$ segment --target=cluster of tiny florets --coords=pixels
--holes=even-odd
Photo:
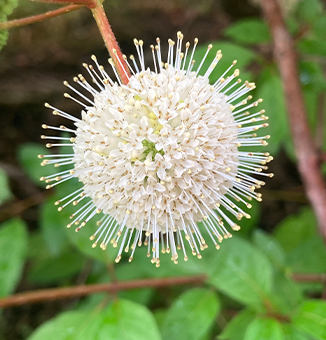
[[[135,40],[139,63],[131,56],[133,67],[125,60],[132,74],[127,85],[112,80],[93,55],[95,66],[84,64],[92,80],[92,86],[81,74],[73,80],[91,94],[91,99],[65,82],[80,98],[64,95],[83,106],[81,120],[47,104],[57,114],[74,122],[76,131],[62,126],[58,128],[45,125],[43,127],[75,134],[70,138],[41,136],[45,138],[58,138],[69,140],[68,144],[48,144],[46,146],[71,145],[74,152],[52,159],[53,155],[41,155],[43,165],[52,163],[57,166],[72,164],[72,169],[42,179],[55,184],[49,184],[48,188],[76,176],[82,184],[82,188],[57,202],[60,211],[70,203],[76,204],[88,197],[87,202],[71,216],[72,220],[67,226],[78,225],[77,231],[99,212],[104,213],[96,233],[91,236],[94,248],[98,243],[104,250],[110,241],[115,248],[120,244],[116,261],[120,261],[123,248],[127,252],[131,249],[130,262],[133,257],[136,246],[144,244],[148,246],[148,254],[152,253],[152,262],[159,266],[159,252],[171,253],[173,262],[177,262],[179,248],[187,261],[185,242],[189,244],[193,254],[201,258],[200,251],[208,247],[203,234],[208,235],[218,249],[222,240],[231,236],[226,227],[236,230],[241,229],[236,222],[243,217],[250,218],[246,210],[251,207],[250,199],[261,200],[261,195],[254,190],[265,183],[251,176],[255,174],[273,176],[262,172],[272,157],[267,153],[239,151],[240,146],[266,145],[269,136],[257,137],[256,131],[267,125],[264,110],[254,110],[262,100],[251,102],[252,96],[245,97],[246,93],[254,88],[254,83],[245,82],[242,86],[237,69],[228,75],[236,60],[213,85],[209,84],[209,77],[223,55],[219,50],[203,76],[199,72],[212,46],[208,46],[207,53],[195,72],[193,56],[198,41],[196,38],[189,62],[186,58],[191,44],[186,43],[186,50],[182,52],[183,36],[179,31],[177,45],[170,39],[167,63],[162,63],[160,40],[152,50],[155,70],[145,69],[142,42]],[[203,222],[205,234],[198,227],[197,222]],[[110,63],[117,76],[114,64],[110,59]]]

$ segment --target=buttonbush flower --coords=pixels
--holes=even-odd
[[[114,81],[92,55],[93,65],[84,64],[91,82],[81,75],[73,79],[77,85],[88,92],[88,96],[68,83],[63,83],[74,93],[64,95],[82,106],[81,119],[47,104],[53,113],[73,122],[76,129],[43,125],[44,129],[51,129],[71,133],[72,138],[45,136],[41,138],[67,140],[67,144],[49,143],[46,147],[72,146],[72,153],[58,155],[52,154],[38,156],[44,159],[42,164],[54,164],[58,167],[69,164],[73,168],[41,179],[49,183],[47,189],[77,176],[81,184],[81,188],[58,201],[59,212],[69,204],[77,204],[81,206],[72,216],[68,226],[77,225],[77,232],[98,213],[103,212],[97,231],[91,238],[94,248],[98,245],[104,250],[110,243],[119,248],[116,261],[120,261],[123,250],[131,252],[129,261],[133,259],[136,247],[145,244],[148,248],[148,256],[152,256],[152,262],[159,266],[160,248],[162,253],[171,253],[172,260],[177,264],[178,250],[187,261],[187,248],[191,250],[192,254],[201,258],[201,253],[207,246],[202,229],[218,250],[222,239],[231,237],[229,230],[240,230],[239,225],[235,222],[244,217],[251,218],[246,209],[251,207],[250,200],[255,199],[261,202],[261,194],[254,191],[265,183],[253,176],[258,175],[273,177],[261,171],[272,158],[268,153],[243,151],[242,147],[267,145],[268,136],[257,137],[256,131],[268,125],[263,110],[256,109],[262,100],[252,101],[252,96],[245,96],[256,86],[246,81],[242,85],[237,68],[233,71],[236,61],[211,85],[208,78],[222,57],[222,52],[218,50],[212,63],[203,71],[204,63],[213,46],[208,46],[207,52],[194,71],[194,53],[199,39],[195,39],[192,50],[188,41],[183,47],[183,35],[178,31],[176,43],[170,39],[166,63],[162,58],[160,39],[156,40],[156,46],[151,46],[153,61],[153,70],[145,66],[143,41],[134,39],[137,57],[123,58],[131,71],[128,84],[122,84],[113,61],[108,59],[118,81]]]

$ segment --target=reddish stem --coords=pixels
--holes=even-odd
[[[127,84],[131,75],[122,54],[113,32],[109,23],[101,2],[97,2],[97,5],[91,9],[94,17],[100,30],[102,37],[109,52],[113,60],[115,68],[116,68],[121,80],[122,84]]]
[[[42,14],[24,18],[20,19],[18,19],[0,23],[0,30],[13,28],[23,26],[34,23],[43,21],[43,20],[59,16],[81,8],[85,6],[79,5],[68,5],[70,6],[65,6],[65,7],[50,11]]]
[[[31,1],[47,3],[62,4],[73,4],[86,6],[90,8],[92,8],[96,6],[96,0],[31,0]]]
[[[274,48],[276,60],[280,70],[285,96],[292,134],[298,161],[298,167],[309,199],[317,217],[320,231],[326,242],[326,189],[320,169],[320,156],[312,138],[307,118],[298,72],[296,51],[292,40],[288,32],[284,21],[277,0],[260,1],[262,8],[269,25],[274,41]]]
[[[305,273],[305,274],[298,273],[294,273],[293,275],[292,273],[292,279],[298,282],[311,282],[322,283],[326,283],[326,274]]]
[[[201,284],[205,282],[206,278],[205,276],[191,276],[187,277],[174,277],[170,278],[148,279],[111,283],[84,285],[62,288],[45,289],[32,292],[21,293],[5,298],[0,298],[0,307],[4,308],[12,306],[17,306],[25,304],[29,304],[46,301],[68,298],[83,296],[95,293],[106,292],[114,293],[121,290],[127,290],[145,288],[153,287],[154,288],[187,284]]]

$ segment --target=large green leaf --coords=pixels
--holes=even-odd
[[[318,20],[314,20],[313,23],[312,23],[315,36],[320,39],[323,40],[325,36],[326,28],[326,17],[324,13],[318,17]]]
[[[68,238],[66,234],[65,229],[67,222],[63,224],[61,216],[59,216],[60,212],[56,209],[59,208],[53,204],[58,200],[58,196],[52,196],[42,205],[41,209],[40,222],[42,234],[45,242],[50,252],[54,255],[60,254],[67,245]]]
[[[46,322],[36,329],[28,339],[29,340],[78,340],[88,340],[90,339],[95,340],[99,339],[98,333],[103,321],[99,310],[94,310],[93,312],[89,311],[73,311],[61,313],[60,315]]]
[[[21,275],[25,257],[27,248],[27,234],[26,227],[23,221],[19,219],[12,219],[2,224],[0,228],[0,297],[5,296],[14,291]]]
[[[312,23],[318,18],[322,11],[322,2],[319,0],[304,0],[298,2],[298,5],[296,10],[298,18],[308,23]]]
[[[322,340],[326,340],[326,302],[321,300],[306,300],[300,307],[297,311],[293,318],[293,322],[295,326]]]
[[[300,80],[304,87],[304,93],[308,90],[314,90],[318,94],[323,91],[326,87],[326,79],[325,79],[322,67],[318,64],[314,62],[308,61],[301,61],[299,65],[300,75]],[[307,105],[307,100],[305,100],[309,118],[310,116],[316,116],[317,111],[315,107],[311,107],[311,105]]]
[[[294,272],[309,273],[313,273],[317,272],[322,273],[326,271],[326,252],[325,245],[319,235],[316,235],[311,238],[304,241],[288,254],[287,261],[293,271]]]
[[[18,3],[18,0],[0,0],[0,22],[3,22],[8,20],[8,16],[12,14],[13,10],[17,7]],[[8,37],[8,31],[6,30],[0,30],[0,50],[6,45]]]
[[[188,291],[180,296],[173,304],[166,314],[165,320],[162,326],[162,335],[163,339],[178,340],[199,340],[208,332],[214,321],[219,311],[220,307],[219,302],[214,292],[204,289],[195,288]]]
[[[251,44],[268,43],[271,39],[270,33],[267,24],[263,20],[255,18],[250,19],[246,19],[240,20],[230,26],[225,30],[224,34],[228,37],[240,43],[247,44]]]
[[[127,300],[118,300],[111,305],[107,310],[103,311],[103,320],[101,328],[99,332],[99,339],[104,340],[108,339],[113,340],[119,340],[123,339],[130,340],[141,340],[146,339],[157,340],[161,339],[161,337],[154,317],[150,311],[146,307]]]
[[[263,99],[262,108],[266,110],[266,114],[269,118],[269,126],[263,129],[262,133],[265,135],[270,135],[271,137],[268,142],[268,151],[272,154],[276,154],[283,143],[290,138],[284,96],[282,85],[280,78],[275,69],[267,69],[259,79],[256,92],[257,97]]]
[[[326,56],[326,42],[323,40],[314,39],[310,38],[305,38],[307,39],[302,39],[298,44],[298,50],[302,53],[310,55]]]
[[[326,252],[325,247],[317,231],[317,223],[314,214],[310,208],[304,208],[299,214],[287,217],[277,227],[275,231],[275,236],[286,252],[286,265],[290,268],[292,272],[305,273],[323,273],[326,269]],[[316,283],[301,283],[300,286],[305,289],[312,290],[320,290],[323,285]]]
[[[218,339],[235,340],[243,340],[246,330],[251,321],[255,318],[256,314],[256,313],[251,310],[245,309],[237,314],[227,325],[224,329],[222,333],[218,336]]]
[[[283,250],[280,245],[274,237],[261,230],[256,230],[254,233],[253,237],[253,241],[256,246],[267,256],[272,264],[277,267],[281,268],[284,266],[285,262],[285,255]]]
[[[157,340],[161,339],[154,317],[144,306],[125,300],[118,300],[103,310],[98,308],[93,311],[80,311],[66,312],[47,322],[40,326],[27,340],[91,340],[141,340],[146,339]]]
[[[78,274],[82,269],[85,262],[79,253],[70,252],[68,253],[64,253],[57,257],[53,257],[45,259],[39,259],[37,263],[34,264],[29,272],[29,280],[33,282],[38,284],[51,283],[56,283],[63,279],[71,277]]]
[[[267,318],[257,317],[249,324],[247,329],[245,333],[244,340],[284,340],[282,325],[276,320],[271,318]]]
[[[264,304],[268,303],[269,298],[268,296],[271,291],[272,285],[272,267],[266,256],[257,248],[248,242],[235,237],[230,240],[224,241],[221,246],[218,256],[211,263],[211,269],[209,282],[227,295],[244,304],[250,305],[257,309],[261,309]]]
[[[298,283],[294,282],[293,280],[286,276],[284,272],[278,271],[274,274],[273,291],[271,297],[272,302],[275,307],[279,312],[283,314],[287,314],[292,313],[293,310],[301,303],[303,299],[302,290]]]
[[[283,326],[284,340],[314,340],[317,338],[313,337],[307,333],[302,331],[291,324],[283,324]]]
[[[303,242],[315,235],[317,231],[317,223],[314,214],[310,208],[303,208],[299,214],[293,215],[287,217],[277,226],[275,230],[274,235],[285,251],[288,252],[295,248]]]

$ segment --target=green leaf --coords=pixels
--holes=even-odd
[[[313,212],[310,208],[303,208],[299,214],[293,215],[286,218],[277,226],[275,230],[274,235],[277,240],[281,245],[286,252],[288,252],[295,248],[303,242],[308,239],[317,234],[317,224],[315,216]]]
[[[268,318],[257,317],[249,324],[244,336],[244,340],[284,340],[282,326],[278,321],[274,319]]]
[[[82,269],[84,264],[83,258],[79,254],[73,253],[64,253],[58,257],[54,257],[46,259],[40,259],[31,269],[29,273],[29,280],[34,283],[38,284],[51,283],[56,283],[63,279],[68,278],[79,273]]]
[[[59,255],[67,245],[68,239],[65,231],[65,227],[68,222],[64,224],[61,224],[62,220],[59,216],[58,207],[53,204],[58,200],[58,196],[53,196],[44,203],[41,208],[40,223],[43,237],[46,244],[50,252],[54,255]]]
[[[44,185],[45,182],[41,182],[39,178],[44,177],[55,174],[59,170],[56,170],[52,165],[40,166],[41,160],[37,157],[40,155],[49,154],[49,150],[41,145],[34,143],[26,143],[21,145],[18,151],[18,158],[23,168],[29,176],[32,181],[39,186]]]
[[[298,5],[296,10],[298,18],[308,23],[313,23],[317,18],[322,11],[322,3],[318,0],[305,0],[303,1],[299,1]]]
[[[27,249],[27,234],[26,227],[23,221],[19,219],[11,219],[1,225],[0,230],[0,297],[5,296],[13,292],[20,278]]]
[[[264,135],[270,135],[271,137],[268,142],[268,152],[275,155],[279,150],[282,144],[286,142],[290,137],[283,91],[282,84],[279,76],[274,69],[267,69],[262,75],[259,80],[256,93],[257,98],[261,98],[264,100],[261,108],[266,110],[265,116],[266,114],[269,118],[269,126],[263,129]]]
[[[247,44],[253,44],[268,43],[271,39],[269,31],[267,24],[263,21],[259,19],[256,19],[245,19],[238,21],[234,24],[230,26],[225,30],[224,34],[228,37],[240,43]]]
[[[0,22],[8,21],[7,20],[9,15],[11,15],[13,11],[17,6],[18,4],[18,0],[0,0]],[[6,30],[0,30],[0,51],[6,45],[8,37],[8,31]]]
[[[272,264],[277,267],[281,268],[284,266],[285,262],[285,255],[283,250],[278,242],[272,236],[261,230],[256,230],[254,233],[253,237],[253,241],[256,246],[267,256]]]
[[[28,248],[27,259],[34,261],[35,260],[36,261],[40,258],[48,258],[50,255],[49,249],[42,236],[40,232],[38,231],[33,231],[29,236]]]
[[[325,340],[326,338],[326,302],[321,300],[306,300],[300,307],[297,311],[293,318],[293,322],[295,326],[318,338],[318,339]]]
[[[310,336],[306,333],[298,329],[291,324],[283,324],[284,340],[315,340],[315,337]]]
[[[271,291],[272,283],[272,267],[266,256],[257,248],[248,242],[235,237],[231,239],[223,241],[218,256],[211,263],[211,270],[209,282],[227,295],[244,304],[252,306],[256,309],[261,309],[264,303],[268,303],[268,296]]]
[[[289,314],[302,302],[303,298],[302,291],[299,286],[299,284],[295,282],[285,275],[285,273],[279,271],[274,274],[273,290],[271,295],[271,299],[274,306],[276,306],[277,310],[284,314]]]
[[[287,16],[289,17],[285,18],[286,22],[286,25],[289,32],[292,36],[295,36],[298,32],[300,29],[300,23],[292,16]]]
[[[107,308],[102,311],[99,307],[93,311],[80,311],[66,312],[47,322],[40,326],[27,340],[91,340],[122,340],[141,340],[146,339],[157,340],[161,339],[154,317],[147,308],[132,302],[125,300],[118,300],[112,304]]]
[[[218,63],[209,78],[212,85],[225,71],[232,63],[235,59],[238,60],[236,67],[243,71],[246,66],[252,62],[255,58],[255,54],[249,49],[231,43],[219,41],[214,41],[216,42],[212,42],[213,48],[211,53],[209,53],[203,65],[199,74],[203,75],[206,71],[215,57],[216,53],[214,52],[217,50],[221,50],[223,55],[222,59]],[[193,59],[197,61],[195,65],[199,65],[207,50],[207,46],[202,45],[197,48]]]
[[[313,24],[313,29],[316,36],[318,38],[321,40],[323,40],[325,36],[326,28],[326,17],[324,13],[321,14],[323,15],[319,15],[318,19],[313,21],[312,26]]]
[[[8,177],[6,173],[3,169],[0,168],[0,189],[1,187],[0,194],[0,204],[1,204],[8,200],[12,197],[12,195],[9,184]]]
[[[103,319],[101,328],[99,332],[99,339],[104,340],[108,339],[113,340],[119,340],[123,339],[134,340],[142,340],[147,339],[156,340],[160,340],[161,338],[155,319],[151,312],[146,307],[127,300],[118,300],[112,304],[109,308],[103,311]]]
[[[256,313],[248,309],[244,309],[235,316],[227,325],[224,329],[222,333],[218,336],[218,339],[235,340],[243,340],[244,335],[248,326],[250,323],[255,317]]]
[[[153,313],[154,316],[157,324],[161,332],[167,314],[167,310],[165,309],[155,309],[155,311]]]
[[[299,52],[310,55],[313,55],[326,56],[326,43],[325,41],[311,38],[307,38],[300,40],[298,43],[298,48]]]
[[[319,235],[316,235],[311,238],[304,241],[288,254],[288,258],[287,261],[291,268],[293,272],[306,273],[324,273],[326,270],[326,252],[325,245]]]
[[[300,78],[301,82],[304,86],[304,90],[307,91],[307,89],[316,91],[318,93],[322,92],[326,87],[326,81],[321,66],[314,62],[306,61],[301,61],[299,65],[300,69]],[[309,112],[309,116],[312,116],[316,114],[316,110],[314,108],[313,112]],[[308,111],[310,111],[310,107],[306,105]]]
[[[62,313],[58,316],[51,320],[46,322],[36,329],[32,335],[27,340],[45,340],[43,339],[52,340],[87,340],[91,339],[94,340],[99,339],[97,333],[102,321],[98,311],[92,312],[87,311],[83,312],[77,311],[71,311]]]
[[[204,289],[195,288],[188,291],[180,296],[173,304],[166,314],[165,320],[162,326],[162,335],[163,339],[178,340],[199,340],[208,332],[214,321],[219,311],[220,307],[219,302],[214,292]]]

